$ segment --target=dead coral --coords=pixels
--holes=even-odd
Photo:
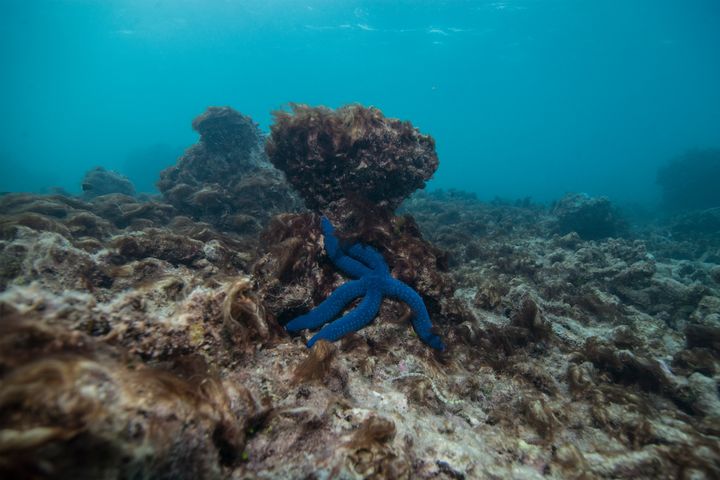
[[[567,443],[562,445],[554,451],[554,459],[562,468],[562,477],[577,480],[592,480],[597,478],[589,472],[589,466],[587,461],[581,451],[574,444]]]
[[[4,478],[122,478],[126,477],[183,478],[222,478],[224,469],[237,461],[245,441],[244,427],[251,407],[232,401],[218,381],[210,377],[193,385],[167,372],[145,368],[129,368],[117,354],[106,348],[95,348],[93,340],[80,334],[44,327],[32,320],[5,318],[2,323],[3,348],[0,357],[4,367],[0,373],[0,407],[4,413],[0,422],[0,472]],[[34,351],[33,359],[27,355]]]
[[[527,336],[529,340],[541,341],[549,338],[551,331],[551,327],[544,318],[535,301],[529,296],[523,296],[517,308],[511,316],[511,326],[527,331]]]
[[[287,282],[306,273],[314,260],[323,250],[320,244],[321,233],[315,227],[319,222],[319,217],[311,214],[282,214],[272,218],[268,226],[262,234],[261,239],[269,251],[270,256],[262,259],[254,268],[257,273],[263,273],[280,282]]]
[[[323,250],[319,228],[315,228],[315,224],[319,224],[319,218],[311,214],[286,214],[274,217],[262,234],[261,241],[264,246],[264,252],[251,268],[260,286],[260,297],[268,312],[281,324],[286,322],[310,308],[313,296],[317,296],[318,303],[334,289],[332,273],[328,269],[318,270],[314,269]]]
[[[126,177],[116,172],[109,171],[102,167],[97,167],[85,173],[85,175],[81,183],[84,199],[90,199],[98,196],[115,193],[119,193],[130,196],[135,196],[135,189],[131,181]]]
[[[720,358],[713,354],[711,350],[704,348],[689,348],[677,352],[673,358],[673,367],[677,368],[689,375],[691,372],[699,372],[703,374],[713,376],[719,369]]]
[[[167,224],[175,212],[172,206],[152,200],[143,200],[123,194],[116,193],[95,197],[86,202],[73,197],[66,197],[59,195],[45,195],[11,194],[0,198],[0,231],[11,237],[15,231],[14,227],[21,225],[37,230],[58,232],[69,239],[87,236],[102,239],[113,233],[114,228],[125,228],[135,223],[156,223]]]
[[[164,263],[152,265],[156,273],[179,266],[205,268],[207,272],[233,275],[244,269],[253,255],[255,240],[249,241],[236,235],[219,233],[210,225],[192,221],[186,217],[174,217],[175,211],[171,205],[138,199],[118,194],[98,196],[89,202],[53,195],[10,195],[0,198],[4,210],[0,215],[0,258],[4,259],[0,268],[0,286],[4,289],[9,283],[22,284],[39,279],[50,288],[61,290],[75,285],[93,291],[110,289],[118,278],[122,280],[118,285],[127,287],[130,281],[142,281],[149,276],[147,259],[157,259]],[[48,216],[31,210],[53,212],[58,216]]]
[[[471,325],[464,326],[460,333],[467,343],[480,346],[483,357],[495,368],[499,370],[506,370],[512,366],[507,363],[509,357],[524,352],[532,352],[539,354],[546,350],[552,338],[552,331],[549,324],[544,318],[535,301],[523,291],[513,291],[509,295],[513,300],[513,307],[509,310],[510,319],[503,324],[491,323],[484,325],[482,332],[476,332]]]
[[[245,234],[255,234],[272,214],[299,209],[299,204],[289,189],[281,173],[273,168],[267,161],[262,150],[263,137],[257,125],[248,117],[228,107],[212,107],[193,121],[193,127],[200,135],[199,143],[189,148],[175,165],[163,171],[158,186],[164,197],[183,214],[206,221],[219,228]],[[237,214],[249,216],[255,221],[242,220]]]
[[[528,400],[525,405],[525,416],[529,422],[542,438],[552,442],[556,430],[560,427],[560,423],[555,414],[546,402],[538,399]]]
[[[112,287],[113,281],[110,267],[97,261],[94,257],[85,251],[74,247],[70,241],[65,237],[55,233],[45,232],[39,233],[33,230],[25,230],[18,232],[15,239],[2,250],[9,252],[13,251],[23,256],[17,256],[13,262],[17,269],[11,282],[21,284],[28,283],[35,279],[42,278],[44,284],[50,288],[54,288],[60,291],[66,288],[73,288],[93,291],[97,289],[104,289]]]
[[[167,261],[172,264],[190,264],[203,257],[203,243],[183,236],[170,233],[164,230],[156,229],[147,229],[141,232],[135,232],[119,236],[113,239],[112,246],[116,248],[119,255],[126,261],[151,257]]]
[[[494,310],[499,307],[504,297],[508,292],[508,286],[498,281],[493,281],[485,280],[477,290],[473,302],[476,307],[488,310]]]
[[[53,232],[67,237],[71,236],[70,230],[59,220],[39,214],[30,212],[20,214],[4,216],[0,217],[0,238],[8,240],[14,238],[17,233],[18,226],[26,227],[34,230],[41,231]]]
[[[348,244],[360,242],[377,248],[386,260],[394,276],[416,290],[423,298],[430,313],[459,322],[469,317],[468,311],[452,297],[456,286],[443,272],[448,268],[447,257],[443,252],[422,239],[417,225],[410,216],[394,217],[392,212],[415,189],[423,187],[438,165],[432,138],[421,134],[409,123],[386,118],[377,109],[351,105],[335,110],[294,104],[291,112],[277,111],[265,149],[270,161],[284,173],[312,210],[323,210],[337,228],[339,241]],[[317,216],[303,215],[307,222],[304,228],[313,232],[309,235],[298,236],[288,231],[292,226],[277,222],[270,225],[264,237],[275,237],[276,241],[266,246],[267,253],[255,268],[276,265],[273,282],[260,281],[271,286],[263,297],[271,310],[284,321],[307,311],[324,299],[338,284],[338,275],[328,271],[323,257],[317,258],[322,249],[309,247],[307,239],[320,239]],[[286,230],[280,235],[269,233],[279,228]],[[302,224],[299,217],[293,224]],[[284,305],[273,305],[277,300]]]
[[[661,362],[637,355],[628,350],[621,349],[604,342],[596,337],[591,337],[586,342],[584,349],[585,357],[599,368],[610,373],[617,382],[625,384],[636,383],[646,389],[654,391],[667,390],[673,390],[674,386],[666,368]]]
[[[436,410],[443,411],[447,407],[454,409],[458,409],[464,404],[464,400],[457,398],[452,398],[442,392],[434,380],[429,376],[423,373],[415,372],[411,372],[392,378],[391,381],[400,381],[404,382],[410,379],[409,385],[408,398],[417,404],[428,406]]]
[[[88,211],[79,211],[70,215],[65,223],[73,237],[92,237],[96,239],[103,239],[108,237],[112,231],[112,225],[106,220]]]
[[[458,192],[415,196],[407,202],[414,217],[393,215],[365,204],[361,212],[338,213],[340,237],[376,246],[397,275],[417,283],[452,352],[440,358],[400,334],[404,312],[397,302],[385,302],[378,323],[343,341],[338,353],[326,355],[311,371],[326,371],[321,380],[291,382],[294,370],[314,353],[279,332],[277,323],[305,311],[346,280],[325,258],[316,215],[278,215],[264,238],[252,282],[244,270],[254,258],[255,241],[182,216],[170,205],[112,194],[88,202],[60,196],[0,196],[0,210],[6,218],[27,213],[44,216],[37,228],[65,226],[69,232],[59,234],[10,223],[7,238],[0,238],[0,273],[7,276],[7,290],[0,294],[0,383],[11,377],[14,387],[39,378],[31,370],[43,371],[34,397],[2,411],[0,440],[13,445],[13,454],[0,453],[3,461],[62,459],[41,465],[69,475],[85,472],[60,470],[83,454],[89,468],[127,456],[126,476],[162,478],[161,467],[174,476],[180,467],[190,476],[294,478],[298,477],[485,478],[719,478],[718,359],[713,330],[718,318],[717,248],[672,239],[659,228],[642,237],[584,241],[578,235],[552,236],[553,213],[526,203],[482,203]],[[202,245],[197,259],[177,264],[153,256],[123,257],[109,242],[156,228]],[[73,277],[84,260],[112,277],[110,285],[90,288]],[[474,306],[475,293],[489,283],[502,292],[483,308]],[[32,323],[8,335],[1,327],[14,316],[32,317]],[[451,317],[448,299],[474,310],[477,318]],[[449,249],[455,260],[426,243],[425,237]],[[77,437],[46,437],[57,426]],[[156,462],[148,467],[142,452],[151,452]],[[372,416],[379,418],[377,428],[364,427]],[[143,255],[166,255],[149,247]],[[73,388],[65,388],[63,379],[74,379]],[[4,477],[28,477],[25,470]],[[127,409],[115,414],[119,400]],[[41,381],[58,389],[42,389]]]
[[[712,325],[689,324],[685,331],[687,344],[688,348],[700,347],[709,349],[716,354],[720,354],[720,327]]]
[[[589,362],[584,362],[586,363],[578,364],[572,363],[568,365],[566,376],[567,385],[572,393],[576,396],[582,395],[589,391],[594,385],[594,378],[593,365]]]
[[[376,445],[389,442],[394,439],[396,432],[396,428],[394,422],[387,419],[372,415],[363,421],[357,430],[353,433],[353,437],[347,444],[348,447],[357,449],[364,448],[368,449]]]
[[[350,104],[336,110],[291,103],[291,111],[276,111],[266,149],[270,162],[284,172],[293,186],[300,194],[310,209],[341,211],[348,207],[339,205],[353,197],[362,199],[373,205],[392,211],[413,191],[423,187],[439,165],[432,137],[422,134],[408,122],[387,118],[376,108]]]

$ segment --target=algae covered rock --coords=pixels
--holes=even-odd
[[[267,162],[262,149],[263,135],[252,119],[228,107],[211,107],[193,121],[193,127],[200,135],[199,142],[187,150],[174,165],[161,172],[158,188],[166,199],[182,213],[226,230],[242,233],[256,233],[272,214],[297,209],[299,205],[280,172]],[[237,215],[251,216],[254,221],[238,221]]]
[[[289,150],[272,153],[315,171],[293,178],[319,211],[272,214],[280,204],[267,199],[290,188],[277,183],[261,149],[262,135],[247,117],[228,109],[211,109],[194,123],[202,138],[164,177],[169,204],[150,197],[111,193],[85,200],[65,195],[0,195],[0,478],[419,478],[720,478],[720,403],[717,396],[720,367],[720,257],[712,236],[693,231],[712,224],[702,217],[688,220],[687,237],[643,225],[621,237],[622,224],[609,202],[580,195],[568,197],[551,209],[530,203],[483,202],[462,192],[417,193],[395,214],[396,204],[433,172],[432,153],[422,135],[374,112],[348,108],[343,113],[311,110],[279,122]],[[393,276],[419,292],[447,348],[442,354],[418,342],[406,323],[411,312],[402,302],[383,300],[375,322],[335,343],[318,342],[310,349],[281,325],[319,304],[348,279],[329,258],[320,226],[321,212],[332,220],[339,243],[371,245],[381,254]],[[393,189],[394,167],[405,167],[413,182],[404,191]],[[681,260],[661,254],[689,248],[699,253]],[[334,176],[350,190],[322,184]]]
[[[126,177],[116,172],[110,171],[102,167],[96,167],[85,174],[81,184],[84,198],[89,199],[99,196],[109,194],[118,193],[130,196],[135,196],[135,189],[131,181]]]
[[[246,403],[218,380],[206,376],[202,383],[186,380],[171,372],[127,362],[119,350],[103,344],[86,335],[50,326],[31,315],[6,314],[0,326],[0,388],[0,409],[3,413],[0,423],[0,476],[7,478],[148,478],[207,479],[224,478],[223,469],[238,462],[246,439],[245,430],[254,407]]]
[[[338,210],[346,202],[356,202],[392,211],[412,192],[423,187],[439,166],[433,137],[421,133],[409,122],[385,117],[378,108],[349,105],[334,110],[324,107],[312,107],[300,104],[291,104],[291,111],[277,111],[265,149],[270,162],[285,173],[291,185],[300,193],[308,208],[316,210]]]
[[[574,231],[585,240],[593,240],[622,235],[626,229],[626,225],[619,212],[606,197],[591,197],[585,194],[568,194],[558,201],[551,212],[557,217],[555,229],[559,234],[564,235]]]
[[[210,225],[177,215],[177,211],[170,205],[153,200],[118,194],[109,194],[96,197],[87,202],[77,198],[58,195],[9,194],[0,197],[0,292],[12,284],[23,285],[39,280],[47,290],[62,291],[68,288],[85,289],[101,297],[114,288],[116,280],[137,275],[146,278],[151,275],[160,276],[181,266],[205,269],[209,272],[237,274],[250,260],[253,240],[242,239],[239,235],[220,233]]]

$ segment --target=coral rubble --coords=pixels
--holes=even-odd
[[[262,236],[262,248],[235,233],[222,233],[155,200],[106,194],[89,202],[72,197],[13,194],[0,197],[0,290],[0,474],[5,478],[124,478],[305,478],[312,475],[359,478],[716,478],[720,472],[720,401],[716,392],[720,370],[720,266],[701,255],[698,259],[673,256],[672,242],[683,245],[693,239],[673,240],[653,228],[621,238],[585,240],[575,233],[559,235],[553,210],[530,204],[483,203],[456,191],[413,195],[402,210],[416,217],[396,216],[374,225],[369,234],[399,278],[415,279],[434,321],[444,318],[440,326],[448,352],[438,355],[407,334],[407,310],[389,301],[380,310],[381,321],[332,345],[320,340],[310,350],[282,330],[281,324],[313,306],[344,281],[324,254],[318,216],[310,213],[275,216]],[[431,252],[429,243],[419,241],[419,232],[449,249],[450,262],[438,253],[432,263],[414,262]],[[439,295],[444,277],[452,278],[453,288]],[[453,308],[473,312],[448,316]]]
[[[246,440],[246,430],[261,409],[244,395],[242,385],[225,385],[200,366],[196,374],[185,379],[169,371],[126,361],[118,350],[83,333],[45,324],[34,314],[4,316],[0,329],[1,342],[0,365],[3,372],[0,402],[3,418],[0,422],[0,470],[5,478],[175,478],[179,479],[222,478],[224,471],[238,463]]]
[[[116,172],[106,170],[102,167],[96,167],[86,173],[81,184],[84,198],[89,199],[103,195],[117,193],[131,196],[135,195],[135,188],[129,179]]]

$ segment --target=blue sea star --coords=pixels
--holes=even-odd
[[[394,298],[407,304],[412,310],[412,325],[419,338],[433,348],[442,351],[445,347],[440,338],[431,331],[432,325],[428,312],[420,295],[408,285],[392,277],[387,264],[381,254],[371,247],[356,243],[344,251],[334,233],[334,228],[326,217],[322,217],[321,222],[326,252],[334,264],[349,276],[356,278],[340,286],[330,296],[311,311],[290,321],[285,328],[290,332],[296,332],[303,329],[311,329],[326,325],[306,343],[309,348],[320,339],[335,341],[349,333],[360,329],[372,321],[376,316],[384,297]],[[358,297],[364,297],[354,309],[337,320],[331,321],[351,302]]]

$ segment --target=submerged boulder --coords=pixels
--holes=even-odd
[[[556,216],[554,228],[555,232],[564,235],[575,231],[583,240],[596,240],[610,237],[621,236],[626,230],[627,226],[616,207],[606,197],[591,197],[586,194],[567,194],[554,205],[552,212]]]
[[[200,141],[188,149],[175,165],[162,171],[158,186],[164,197],[181,212],[191,217],[205,221],[223,229],[243,233],[253,233],[273,214],[298,208],[299,203],[290,190],[281,173],[268,163],[263,151],[263,135],[252,119],[228,107],[210,107],[206,112],[194,120],[192,126],[200,135]],[[243,221],[238,221],[238,215],[242,215]]]
[[[81,185],[84,199],[89,199],[108,194],[118,193],[130,196],[135,196],[135,189],[131,181],[126,177],[116,172],[107,170],[99,166],[87,172],[86,172]]]

